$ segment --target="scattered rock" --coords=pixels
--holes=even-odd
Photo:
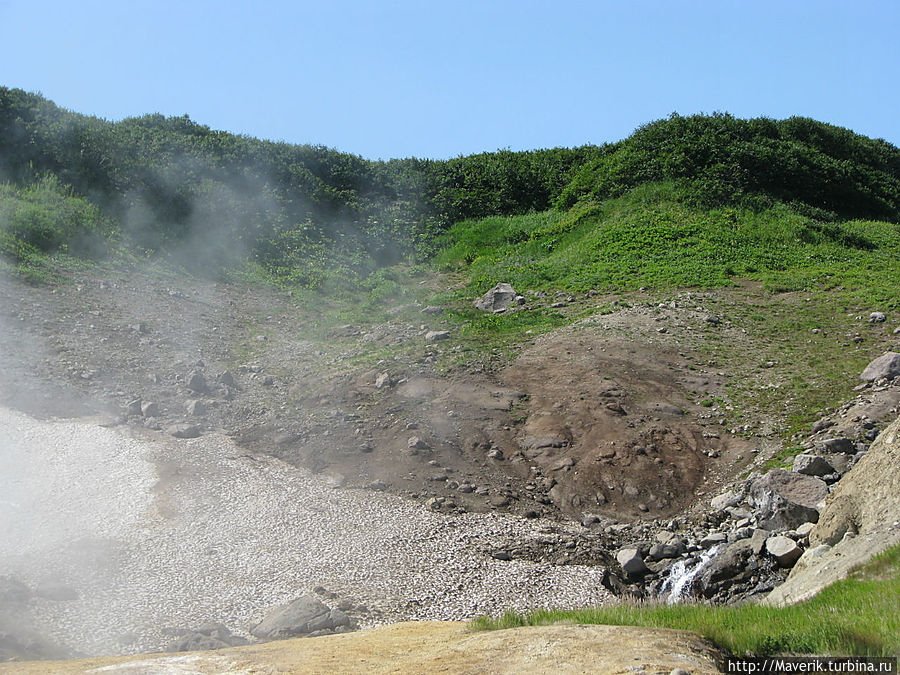
[[[816,442],[814,447],[818,452],[827,453],[835,453],[856,454],[856,444],[851,438],[843,437],[838,437]]]
[[[128,402],[126,406],[126,415],[143,415],[142,408],[142,403],[141,399],[135,399]]]
[[[382,389],[391,385],[391,379],[389,373],[383,372],[376,377],[375,384],[376,389]]]
[[[821,477],[836,472],[833,466],[825,459],[816,455],[800,454],[796,456],[793,464],[792,471],[805,475]]]
[[[199,425],[182,423],[173,425],[167,428],[167,433],[176,438],[186,439],[197,438],[202,434]]]
[[[155,402],[145,401],[140,404],[140,410],[141,414],[145,417],[155,417],[160,414],[159,405]]]
[[[750,541],[751,550],[753,554],[759,556],[765,548],[765,544],[771,534],[769,531],[759,528],[754,530],[751,536]]]
[[[258,624],[250,632],[260,639],[283,639],[300,636],[312,636],[350,631],[356,627],[350,617],[340,610],[332,609],[313,596],[303,596],[286,605],[274,609]]]
[[[624,548],[617,551],[616,558],[625,573],[631,577],[642,576],[650,571],[641,557],[639,549],[635,548]]]
[[[886,321],[886,315],[879,311],[874,311],[869,314],[868,321],[870,323],[882,323]]]
[[[506,283],[499,283],[475,301],[474,306],[478,309],[484,311],[491,311],[504,310],[509,308],[515,300],[518,294],[510,284]]]
[[[727,508],[736,506],[742,500],[741,496],[733,492],[726,492],[713,498],[710,503],[711,508],[715,511],[721,511]]]
[[[208,391],[207,381],[201,371],[195,370],[190,375],[187,382],[187,388],[198,393],[204,393]]]
[[[203,416],[208,411],[205,404],[202,400],[193,399],[186,401],[185,409],[188,414],[196,417]]]
[[[222,384],[228,387],[235,387],[235,380],[233,374],[229,371],[224,371],[218,375],[218,381]]]
[[[450,339],[450,332],[446,330],[442,330],[440,331],[428,331],[425,336],[426,342],[433,342]]]
[[[820,479],[779,469],[775,469],[754,481],[750,487],[750,495],[756,507],[760,528],[779,531],[793,529],[805,522],[815,522],[818,518],[820,508],[828,492],[828,486]]]
[[[208,623],[198,628],[187,632],[169,647],[169,651],[176,652],[208,650],[249,644],[248,640],[232,634],[227,627],[219,623]]]
[[[860,379],[864,381],[871,382],[881,379],[891,379],[900,375],[900,353],[889,351],[869,363],[860,375]]]
[[[802,551],[795,541],[785,536],[778,535],[770,537],[766,540],[765,546],[767,553],[775,558],[781,567],[787,568],[792,567],[801,556]]]

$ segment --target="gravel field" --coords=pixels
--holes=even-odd
[[[348,611],[363,627],[408,619],[461,619],[505,609],[600,604],[612,596],[600,585],[601,568],[495,560],[483,551],[513,538],[540,537],[547,523],[494,513],[447,516],[381,492],[332,488],[326,479],[267,456],[251,456],[220,434],[189,440],[102,426],[90,421],[44,422],[0,407],[0,526],[0,576],[11,575],[38,592],[29,603],[30,618],[40,632],[83,654],[135,653],[165,649],[179,630],[218,620],[242,636],[272,608],[322,586],[364,610]]]

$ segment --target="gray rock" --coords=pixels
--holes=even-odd
[[[446,330],[440,331],[428,331],[425,336],[426,342],[434,342],[438,341],[450,339],[450,332]]]
[[[711,532],[702,538],[699,545],[704,548],[710,548],[718,544],[724,543],[727,539],[727,534],[720,532]]]
[[[725,492],[713,498],[710,503],[711,508],[715,511],[720,511],[730,507],[736,506],[742,500],[741,496],[733,492]]]
[[[770,536],[770,532],[763,529],[755,529],[750,539],[751,550],[753,554],[759,556],[765,548],[765,543]]]
[[[389,373],[383,372],[376,377],[375,384],[376,389],[381,389],[390,386],[391,380]]]
[[[795,541],[787,537],[778,535],[767,538],[765,546],[767,553],[774,557],[782,568],[791,568],[802,555],[802,551]]]
[[[890,379],[900,375],[900,353],[889,351],[870,362],[863,371],[860,376],[861,380],[870,382],[882,379]]]
[[[818,452],[827,453],[839,453],[854,454],[856,451],[856,444],[851,438],[843,437],[838,437],[816,442],[814,447]]]
[[[238,636],[233,635],[227,627],[219,623],[209,623],[188,632],[171,644],[168,651],[179,652],[218,649],[226,647],[248,645],[249,641]]]
[[[484,311],[491,311],[504,310],[509,308],[515,300],[518,294],[510,284],[506,283],[499,283],[475,301],[474,306],[478,309]]]
[[[886,321],[886,315],[879,311],[874,311],[869,314],[868,321],[870,323],[882,323]]]
[[[218,375],[219,382],[228,387],[235,387],[235,380],[233,374],[229,371],[225,371]]]
[[[796,532],[799,537],[803,538],[807,538],[815,526],[813,523],[805,523],[796,528]]]
[[[769,530],[786,530],[793,529],[805,522],[816,522],[823,502],[828,493],[828,486],[820,479],[780,469],[776,469],[753,481],[750,487],[750,496],[756,507],[756,514],[760,527]]]
[[[252,635],[262,639],[282,639],[299,636],[307,636],[349,631],[355,628],[352,619],[339,609],[332,609],[313,596],[304,596],[286,605],[276,608],[251,630]]]
[[[826,460],[820,456],[804,454],[796,455],[793,465],[792,471],[805,475],[821,477],[835,472],[835,468]]]
[[[187,383],[187,388],[198,393],[205,393],[208,389],[204,375],[200,371],[196,370],[190,374]]]
[[[407,444],[407,449],[424,450],[429,448],[429,444],[418,436],[413,436],[408,439]]]
[[[144,401],[140,405],[141,414],[145,417],[157,417],[160,413],[159,407],[156,402]]]
[[[726,549],[714,557],[706,568],[701,572],[699,584],[704,596],[711,597],[720,590],[732,584],[734,580],[748,572],[747,562],[751,554],[751,540],[743,539],[728,545]]]
[[[185,409],[188,414],[194,416],[203,416],[207,411],[205,403],[202,400],[192,399],[186,402]]]
[[[167,433],[176,438],[188,439],[200,437],[202,431],[198,425],[190,424],[176,424],[167,428]]]
[[[428,314],[440,314],[444,311],[442,307],[436,306],[425,306],[421,311],[421,313]]]
[[[625,573],[629,576],[642,576],[650,571],[641,557],[639,549],[635,548],[624,548],[617,551],[616,558]]]

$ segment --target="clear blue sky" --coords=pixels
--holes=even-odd
[[[152,112],[189,117],[214,128],[274,140],[325,145],[373,159],[411,156],[441,158],[508,147],[514,150],[614,141],[629,135],[637,126],[672,113],[727,111],[739,117],[805,115],[900,145],[900,0],[598,0],[594,2],[509,0],[288,1],[0,0],[0,85],[39,92],[67,109],[113,120]]]

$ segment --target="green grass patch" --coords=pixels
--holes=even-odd
[[[643,605],[625,604],[586,610],[539,610],[523,614],[509,611],[497,618],[480,617],[469,624],[475,630],[495,630],[530,625],[549,625],[559,623],[626,625],[690,630],[700,633],[733,655],[754,655],[799,654],[888,656],[900,653],[900,615],[897,611],[897,600],[900,596],[900,546],[895,546],[872,560],[846,579],[830,586],[808,601],[783,608],[766,607],[752,604],[730,607],[696,604],[666,605]]]

